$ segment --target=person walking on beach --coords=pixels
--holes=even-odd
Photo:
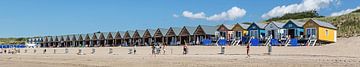
[[[246,47],[247,49],[247,57],[250,57],[249,53],[250,51],[250,46],[252,42],[250,41],[255,38],[253,37],[253,35],[249,40],[249,41]]]
[[[186,42],[185,45],[183,47],[183,53],[185,56],[188,52],[188,49],[187,44]]]
[[[47,53],[46,52],[46,49],[44,49],[43,54]]]
[[[166,50],[165,48],[166,46],[164,43],[162,47],[163,53],[165,56]]]
[[[152,53],[154,56],[155,52],[155,46],[153,41],[151,46],[152,50]]]

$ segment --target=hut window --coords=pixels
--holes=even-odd
[[[326,37],[327,35],[328,37],[329,32],[328,34],[328,30],[325,30]]]

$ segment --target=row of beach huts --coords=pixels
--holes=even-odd
[[[263,44],[267,44],[271,41],[278,41],[280,46],[289,44],[304,45],[314,45],[330,43],[336,43],[336,33],[337,28],[333,25],[327,22],[312,19],[305,21],[289,20],[285,23],[276,22],[258,23],[242,24],[244,23],[237,23],[233,25],[228,25],[224,24],[213,26],[203,25],[199,25],[195,27],[189,26],[178,27],[162,28],[155,29],[133,30],[124,31],[108,32],[99,32],[83,34],[74,34],[54,36],[49,36],[33,37],[26,40],[27,44],[35,44],[39,47],[101,47],[124,46],[147,46],[156,44],[173,45],[181,45],[185,44],[194,45],[215,45],[219,39],[224,39],[228,41],[227,45],[242,45],[248,43],[252,39],[256,39]]]

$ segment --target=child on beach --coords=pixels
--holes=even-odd
[[[249,52],[250,50],[251,40],[254,39],[253,35],[249,40],[248,44],[246,48],[247,48],[247,56],[250,57]]]
[[[43,54],[47,53],[46,52],[46,49],[44,49]]]
[[[188,52],[188,49],[187,44],[186,42],[185,45],[183,47],[183,53],[185,56]]]

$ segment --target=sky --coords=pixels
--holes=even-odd
[[[269,18],[281,16],[284,14],[289,13],[313,10],[317,10],[321,16],[336,16],[348,13],[352,11],[360,8],[360,0],[153,0],[149,1],[139,0],[0,0],[0,38],[15,37],[49,36],[58,35],[94,33],[98,31],[107,32],[133,30],[140,29],[138,30],[188,26],[207,25],[214,26],[220,24],[232,24],[244,22],[258,22]]]

